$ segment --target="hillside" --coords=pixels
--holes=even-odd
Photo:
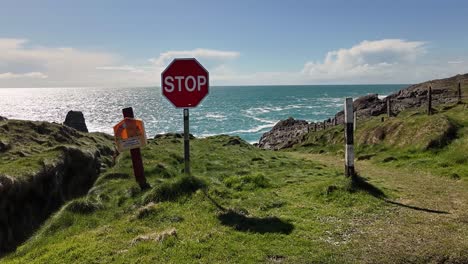
[[[467,263],[468,239],[468,201],[466,169],[466,106],[457,105],[428,118],[416,112],[406,112],[384,124],[377,119],[361,124],[356,135],[360,142],[359,160],[356,166],[362,178],[355,185],[343,176],[341,132],[337,127],[310,136],[307,142],[287,152],[262,150],[254,147],[235,137],[219,136],[192,140],[193,179],[183,176],[182,138],[176,134],[161,136],[149,141],[149,145],[143,149],[145,172],[152,189],[142,192],[132,177],[131,162],[128,152],[119,156],[114,167],[100,176],[86,195],[67,203],[42,226],[37,233],[14,253],[3,258],[2,263],[133,263],[222,263],[308,263],[312,262],[329,263],[428,263]],[[414,123],[414,127],[426,127],[419,132],[410,127],[394,136],[386,126],[396,126],[397,122]],[[364,144],[369,137],[363,135],[378,130],[385,130],[385,137],[365,148]],[[453,126],[456,136],[446,141],[437,139]],[[400,144],[393,141],[394,137],[414,139]],[[452,171],[458,176],[447,174]]]
[[[14,251],[2,257],[2,263],[312,263],[468,263],[468,105],[466,101],[459,103],[450,102],[434,105],[434,115],[428,116],[424,105],[402,110],[390,118],[382,114],[358,120],[355,138],[358,176],[354,181],[344,176],[344,150],[343,126],[326,127],[319,131],[305,129],[299,142],[290,141],[287,148],[280,151],[265,150],[252,146],[239,138],[223,135],[191,140],[192,177],[184,176],[183,140],[180,134],[157,135],[142,151],[145,173],[151,188],[142,192],[134,180],[129,152],[122,153],[113,160],[112,138],[102,134],[82,133],[58,124],[11,120],[0,121],[0,169],[1,197],[0,232],[3,252],[12,251],[17,242],[30,238]],[[25,233],[15,225],[32,227]],[[294,120],[285,120],[283,124],[294,124]],[[43,184],[38,179],[52,179]],[[46,208],[47,214],[37,214]]]
[[[429,94],[429,89],[431,86],[431,103],[432,107],[437,107],[441,105],[453,105],[459,101],[468,99],[468,74],[454,76],[449,78],[434,80],[412,85],[388,95],[384,99],[380,98],[378,94],[369,94],[361,96],[355,99],[353,103],[354,113],[359,122],[374,117],[389,113],[392,116],[397,116],[404,111],[426,107],[427,110]],[[333,116],[323,121],[308,122],[304,120],[296,120],[292,117],[286,120],[279,121],[270,131],[263,134],[259,141],[258,145],[260,148],[277,150],[291,147],[296,144],[303,142],[308,132],[320,131],[330,127],[337,126],[341,127],[344,122],[344,110],[337,113]],[[459,96],[459,87],[460,85],[461,99]]]
[[[0,254],[13,250],[20,243],[30,236],[34,230],[66,201],[85,194],[92,185],[100,172],[113,164],[114,147],[112,138],[104,134],[96,133],[82,133],[65,126],[43,122],[37,122],[14,120],[7,120],[0,117]]]
[[[435,108],[436,114],[429,116],[425,113],[426,108],[420,108],[404,111],[396,117],[387,118],[384,114],[367,120],[358,121],[355,136],[356,155],[358,160],[370,160],[377,164],[381,163],[387,166],[400,167],[415,167],[431,171],[446,177],[458,178],[463,177],[468,179],[468,109],[467,104],[441,105]],[[304,137],[304,141],[294,146],[293,150],[311,153],[328,153],[336,155],[343,155],[344,137],[344,129],[341,125],[324,130],[310,133]]]

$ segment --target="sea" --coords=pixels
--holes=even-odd
[[[306,120],[310,122],[321,121],[333,117],[335,113],[343,109],[343,104],[346,97],[355,98],[372,93],[377,93],[381,99],[389,94],[407,86],[407,84],[392,84],[390,85],[339,85],[231,86],[211,87],[208,96],[195,108],[190,109],[190,132],[197,137],[206,137],[219,134],[236,135],[251,143],[258,142],[263,133],[267,132],[279,121],[290,117]],[[62,123],[69,110],[82,111],[85,117],[88,128],[91,132],[102,132],[113,134],[113,126],[122,119],[122,108],[133,107],[136,118],[143,119],[148,138],[157,134],[183,131],[183,110],[175,108],[162,94],[160,87],[124,88],[82,88],[0,88],[0,115],[12,119],[36,120]]]

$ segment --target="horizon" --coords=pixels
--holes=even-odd
[[[0,12],[0,23],[8,26],[0,29],[0,88],[56,87],[151,87],[160,85],[160,73],[176,57],[195,57],[210,71],[211,86],[306,85],[363,85],[413,83],[442,78],[468,72],[468,36],[460,35],[468,21],[468,3],[452,1],[396,1],[389,3],[377,3],[373,1],[297,1],[293,5],[277,1],[260,1],[253,3],[247,1],[225,2],[207,1],[189,2],[142,1],[137,4],[127,1],[82,1],[73,3],[50,0],[39,3],[24,1],[6,1]]]
[[[347,84],[288,84],[282,84],[278,85],[274,84],[269,84],[253,85],[249,84],[241,85],[210,85],[210,89],[221,88],[231,88],[268,87],[274,86],[279,87],[293,87],[316,86],[376,86],[399,85],[413,85],[416,83],[372,83],[366,84],[351,83]],[[124,86],[120,87],[100,86],[76,86],[74,87],[0,87],[0,89],[128,89],[151,88],[156,88],[161,89],[161,86]]]

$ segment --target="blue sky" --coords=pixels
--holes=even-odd
[[[142,86],[159,85],[159,74],[174,56],[196,56],[210,71],[214,85],[259,84],[382,83],[408,83],[468,72],[468,1],[462,1],[206,1],[40,1],[2,0],[0,6],[0,87],[71,86]]]

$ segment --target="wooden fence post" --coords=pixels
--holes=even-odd
[[[314,126],[314,131],[317,132],[317,123],[315,121]]]
[[[345,101],[344,111],[345,115],[345,144],[346,142],[345,151],[345,175],[348,177],[355,177],[354,162],[354,146],[353,115],[354,117],[353,110],[353,98],[346,98]]]
[[[428,115],[432,115],[432,89],[431,85],[429,86],[428,95],[427,112]]]
[[[461,104],[462,102],[461,82],[459,80],[458,85],[458,104]]]

